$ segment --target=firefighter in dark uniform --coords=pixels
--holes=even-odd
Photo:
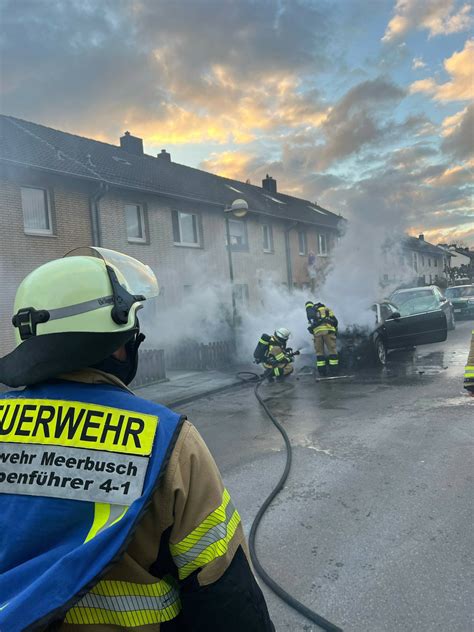
[[[12,387],[27,386],[0,396],[0,630],[19,632],[28,629],[68,632],[108,632],[126,630],[149,632],[274,631],[261,590],[251,572],[241,521],[214,461],[197,430],[185,418],[164,407],[134,395],[127,387],[136,374],[139,345],[145,336],[140,333],[137,312],[145,300],[158,294],[157,280],[151,269],[128,256],[101,248],[84,248],[39,267],[24,279],[16,294],[13,322],[16,329],[17,347],[0,361],[0,381]]]
[[[305,305],[308,322],[309,323],[308,330],[313,336],[316,355],[316,366],[317,370],[321,376],[334,375],[337,373],[339,361],[336,344],[338,322],[333,310],[322,303],[314,303],[308,300]]]

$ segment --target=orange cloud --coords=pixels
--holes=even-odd
[[[252,165],[253,157],[247,153],[235,151],[228,151],[217,154],[213,153],[209,159],[202,162],[200,166],[202,169],[227,178],[245,181],[248,177],[253,168]]]
[[[410,87],[410,93],[414,93],[421,92],[433,95],[435,100],[444,102],[448,101],[469,100],[473,98],[474,94],[473,79],[474,57],[474,39],[466,40],[466,42],[463,50],[455,53],[444,61],[444,68],[451,77],[450,81],[440,84],[436,82],[433,78],[428,78],[413,82]]]
[[[425,180],[425,183],[432,186],[461,186],[469,183],[472,179],[472,169],[474,165],[474,158],[466,163],[461,165],[456,165],[445,170],[441,175]]]
[[[425,235],[426,242],[427,241],[434,244],[443,243],[470,242],[474,237],[474,228],[472,222],[456,226],[439,229],[427,229],[421,226],[411,228],[408,232],[413,236],[417,236],[422,233]]]

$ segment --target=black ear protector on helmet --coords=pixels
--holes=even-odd
[[[128,321],[128,316],[134,302],[147,300],[143,295],[132,295],[122,286],[118,280],[115,270],[111,266],[106,265],[107,272],[112,286],[113,294],[113,301],[114,305],[112,309],[111,316],[115,323],[120,324],[126,324]]]
[[[121,380],[126,385],[130,384],[133,380],[136,374],[138,366],[138,353],[140,345],[146,338],[144,334],[140,332],[140,328],[138,319],[136,319],[136,326],[134,335],[125,343],[126,357],[124,361],[120,360],[113,355],[111,355],[91,367],[113,375]]]

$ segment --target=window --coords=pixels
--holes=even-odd
[[[327,254],[327,238],[326,234],[320,234],[318,235],[319,255],[322,256],[326,256]]]
[[[24,229],[25,233],[49,235],[53,234],[51,215],[50,201],[47,189],[28,187],[21,187],[21,196],[24,224]]]
[[[247,250],[248,246],[247,229],[245,221],[234,219],[228,219],[229,223],[230,241],[232,250]]]
[[[438,267],[438,260],[436,257],[434,260],[434,267]]]
[[[426,266],[425,265],[425,259],[423,255],[422,254],[421,261],[422,267]]]
[[[415,271],[418,271],[418,259],[416,251],[414,254],[413,252],[413,266]]]
[[[201,234],[199,216],[196,214],[188,213],[177,211],[172,211],[173,233],[173,238],[175,244],[193,247],[200,247],[201,243],[200,234]]]
[[[273,237],[272,226],[267,224],[262,225],[263,239],[263,251],[267,253],[273,252]]]
[[[247,284],[234,284],[234,293],[236,304],[239,309],[247,308],[249,303],[249,292]]]
[[[431,259],[431,258],[428,258],[428,267],[431,267],[431,262],[432,264]]]
[[[125,207],[125,214],[127,234],[127,238],[129,242],[134,242],[141,243],[146,242],[146,230],[143,206],[136,204],[127,204]]]
[[[298,236],[299,254],[302,255],[306,255],[307,253],[307,236],[305,231],[300,231],[298,232]]]

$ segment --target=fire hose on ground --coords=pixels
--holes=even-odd
[[[286,462],[284,470],[278,482],[261,506],[251,526],[249,537],[249,546],[251,558],[255,569],[260,577],[274,593],[295,610],[327,632],[342,632],[341,628],[330,622],[294,598],[271,577],[267,573],[261,564],[257,556],[255,543],[257,531],[261,520],[267,509],[283,487],[288,477],[291,468],[292,458],[292,447],[288,436],[285,430],[272,413],[260,395],[259,389],[265,378],[253,372],[241,372],[236,375],[244,382],[255,382],[254,394],[267,415],[283,437],[286,449]]]

